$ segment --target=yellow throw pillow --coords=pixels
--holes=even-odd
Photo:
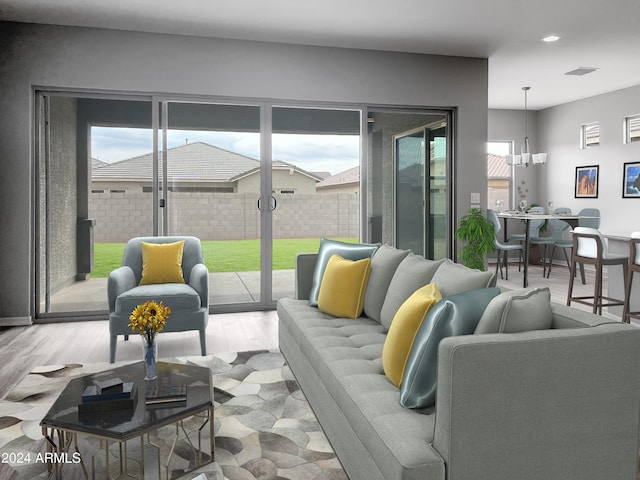
[[[156,284],[163,283],[185,283],[182,271],[182,261],[184,244],[184,240],[178,242],[161,244],[141,242],[143,267],[140,285]]]
[[[406,365],[417,333],[429,310],[443,297],[435,283],[431,283],[417,290],[398,308],[390,327],[383,348],[382,361],[385,374],[396,387],[400,387],[403,378]]]
[[[337,317],[358,318],[362,313],[366,288],[370,272],[371,259],[367,258],[355,261],[346,259],[334,253],[327,263],[320,287],[318,298],[318,306],[319,310]]]

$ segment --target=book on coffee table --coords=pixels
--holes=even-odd
[[[132,410],[136,407],[137,401],[137,388],[134,382],[130,382],[123,385],[123,389],[127,391],[126,396],[118,396],[110,395],[102,396],[100,400],[96,400],[94,396],[89,395],[90,400],[84,401],[78,404],[78,412],[81,414],[107,412],[119,410]],[[85,397],[83,393],[83,401]]]
[[[133,392],[135,388],[135,382],[126,382],[124,383],[120,382],[122,387],[116,388],[111,387],[103,390],[101,386],[96,384],[87,386],[84,390],[81,399],[83,403],[112,400],[123,399],[129,399],[133,396]]]
[[[183,384],[184,385],[164,386],[148,385],[145,396],[145,402],[147,405],[171,403],[186,402],[187,396],[187,386]]]

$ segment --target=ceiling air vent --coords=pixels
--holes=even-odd
[[[581,67],[574,70],[565,73],[565,75],[582,76],[596,71],[600,69],[599,68],[591,67]]]

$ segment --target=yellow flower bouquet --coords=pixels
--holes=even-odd
[[[141,335],[143,339],[144,360],[145,372],[145,380],[154,380],[156,377],[157,343],[155,340],[155,335],[162,331],[169,317],[171,310],[168,306],[164,306],[162,302],[157,302],[152,300],[139,305],[135,308],[130,316],[130,321],[129,326],[133,332]]]
[[[163,305],[162,301],[158,302],[151,300],[139,305],[135,308],[130,316],[130,321],[129,325],[134,333],[138,333],[144,337],[148,346],[153,346],[156,333],[161,332],[171,312],[170,307]]]

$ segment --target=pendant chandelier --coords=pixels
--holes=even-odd
[[[538,165],[546,163],[547,153],[542,153],[530,154],[529,141],[527,133],[527,93],[530,87],[521,87],[524,92],[525,134],[524,141],[521,148],[521,155],[506,155],[506,161],[508,165],[527,167],[531,164]]]

